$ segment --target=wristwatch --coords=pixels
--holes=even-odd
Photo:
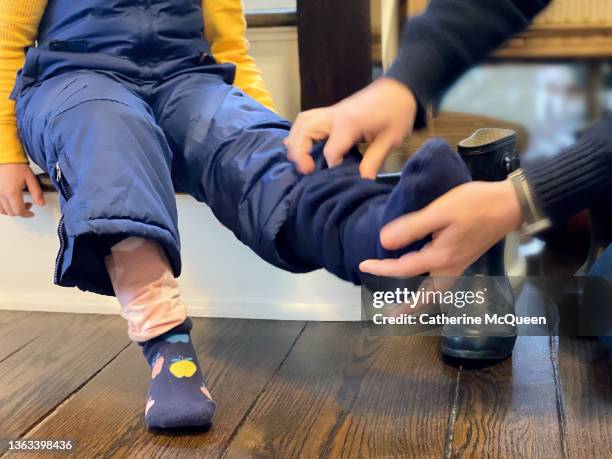
[[[508,178],[513,185],[517,195],[524,221],[519,230],[520,239],[526,239],[551,227],[551,220],[545,216],[537,204],[523,170],[519,168],[510,174]]]

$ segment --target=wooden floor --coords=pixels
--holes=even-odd
[[[607,356],[592,340],[567,338],[520,337],[513,358],[494,366],[475,368],[455,367],[442,362],[438,337],[373,337],[357,323],[316,323],[210,319],[196,319],[193,339],[207,371],[207,379],[219,406],[214,425],[209,432],[152,434],[143,427],[143,410],[149,373],[138,346],[129,343],[122,319],[111,316],[0,312],[0,438],[69,439],[75,442],[74,458],[131,457],[137,458],[212,457],[242,458],[247,457],[371,457],[375,458],[512,457],[610,457],[612,450],[612,381]],[[5,440],[0,457],[34,457],[6,452]]]

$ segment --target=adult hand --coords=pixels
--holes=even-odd
[[[508,181],[501,182],[472,182],[459,186],[437,199],[424,209],[401,217],[386,225],[381,232],[381,243],[386,249],[395,250],[432,235],[432,241],[419,251],[406,254],[397,259],[375,260],[367,260],[361,263],[360,268],[363,272],[381,276],[415,276],[428,273],[432,276],[459,276],[494,244],[521,225],[523,218],[517,195],[512,184]]]
[[[328,139],[323,152],[330,168],[341,164],[344,155],[359,141],[364,140],[371,143],[360,165],[361,177],[374,179],[385,158],[393,148],[399,145],[412,130],[417,110],[417,102],[412,92],[408,87],[393,79],[384,77],[377,80],[366,88],[333,106],[303,112],[298,117],[284,143],[288,150],[288,158],[295,163],[299,172],[306,174],[311,173],[315,166],[311,153],[313,142]]]
[[[16,217],[30,218],[35,215],[31,210],[33,204],[24,202],[23,190],[27,188],[31,194],[34,202],[40,206],[44,206],[45,202],[42,190],[33,172],[27,164],[0,164],[0,215],[6,215]]]

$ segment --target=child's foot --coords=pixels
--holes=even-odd
[[[216,406],[204,382],[199,366],[198,360],[190,338],[191,320],[187,319],[184,323],[160,336],[140,344],[152,370],[150,388],[145,411],[145,422],[149,428],[167,429],[191,427],[203,427],[209,425],[212,421]]]
[[[431,238],[418,241],[405,248],[395,251],[385,250],[380,241],[380,232],[383,226],[393,220],[411,212],[417,211],[427,206],[433,201],[453,188],[471,180],[469,172],[461,157],[444,140],[432,139],[427,142],[407,162],[402,170],[400,179],[389,194],[382,194],[364,204],[360,211],[353,214],[344,226],[344,263],[349,269],[347,278],[358,284],[362,278],[358,267],[361,262],[368,259],[398,258],[406,253],[420,250]]]
[[[343,163],[335,168],[321,170],[302,179],[289,199],[293,204],[287,221],[277,235],[277,247],[283,258],[297,271],[304,272],[321,267],[344,279],[360,285],[363,277],[358,265],[365,260],[372,259],[396,258],[407,252],[418,250],[428,241],[420,241],[400,251],[387,251],[380,245],[380,231],[385,224],[401,216],[421,209],[449,190],[470,180],[470,173],[459,155],[445,141],[434,139],[424,144],[418,152],[406,163],[398,183],[394,186],[361,179],[359,175],[358,162],[354,155],[344,159]]]
[[[408,213],[422,209],[433,201],[453,188],[471,180],[469,171],[459,154],[454,151],[447,142],[440,139],[432,139],[425,143],[414,156],[409,159],[402,171],[400,180],[389,196],[382,217],[382,225],[387,223]],[[388,251],[379,244],[378,249],[378,258],[396,258],[407,252],[419,250],[430,240],[427,238],[399,251]]]

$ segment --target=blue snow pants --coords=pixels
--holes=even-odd
[[[64,72],[22,88],[17,97],[17,113],[21,137],[30,157],[50,174],[61,195],[62,219],[59,226],[60,249],[56,262],[55,283],[108,295],[114,295],[104,264],[104,258],[114,244],[128,236],[137,236],[157,241],[165,250],[176,275],[180,275],[181,263],[175,191],[187,192],[210,207],[218,219],[262,258],[283,269],[295,272],[305,272],[323,267],[344,279],[359,283],[358,261],[375,255],[379,227],[353,237],[346,234],[347,218],[359,214],[367,221],[365,202],[375,212],[388,197],[391,187],[358,178],[359,152],[352,152],[341,167],[326,170],[320,146],[313,151],[318,171],[311,176],[301,176],[287,159],[283,142],[291,125],[213,73],[185,72],[161,81],[151,82],[134,81],[113,71],[76,70]],[[284,224],[309,226],[309,236],[293,242],[304,252],[298,256],[289,248],[279,247],[277,237]]]

